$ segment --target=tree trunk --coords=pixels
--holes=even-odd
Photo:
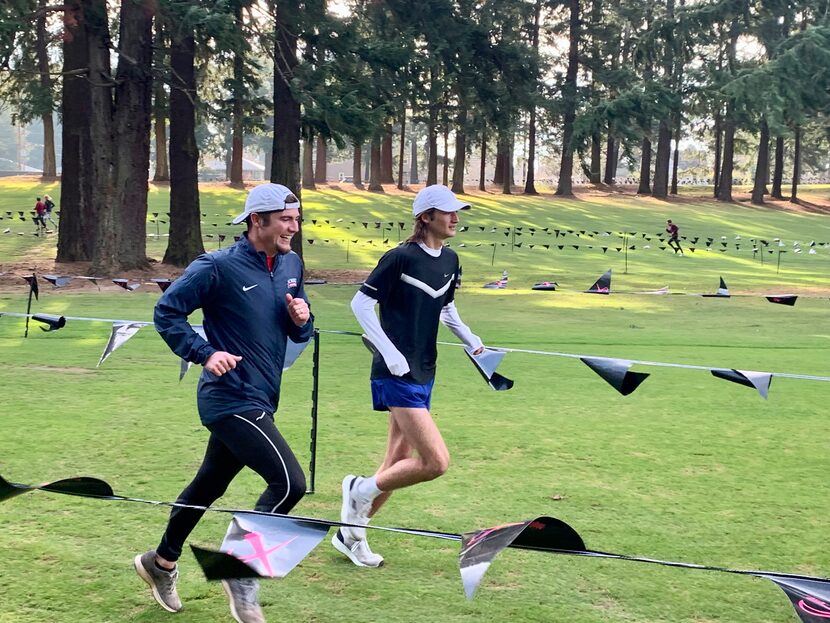
[[[394,184],[393,163],[393,133],[390,125],[386,123],[381,144],[381,159],[380,182],[383,184]]]
[[[167,115],[166,96],[162,83],[157,82],[154,91],[154,104],[153,108],[155,149],[155,168],[153,182],[169,182],[170,177],[169,170],[167,139]],[[163,103],[159,106],[160,98],[163,98]]]
[[[449,126],[446,122],[443,129],[443,140],[444,152],[442,170],[442,184],[447,187],[449,183],[449,167],[448,146]]]
[[[62,86],[61,107],[63,125],[62,134],[62,171],[59,231],[56,261],[63,262],[86,261],[91,260],[93,244],[92,234],[94,221],[91,193],[92,146],[89,130],[89,116],[90,86],[87,77],[71,73],[88,67],[88,47],[81,0],[70,0],[65,3],[64,16],[66,34],[63,40],[63,70],[65,75]]]
[[[302,174],[302,189],[316,189],[314,177],[313,162],[314,162],[313,155],[314,137],[309,137],[303,140],[303,160],[301,176]]]
[[[419,183],[417,143],[414,132],[412,132],[412,137],[410,141],[411,148],[410,149],[410,162],[409,183],[410,185]]]
[[[496,158],[494,171],[493,184],[501,186],[504,182],[505,173],[504,172],[506,162],[505,153],[505,146],[502,137],[499,135],[497,139],[497,145]]]
[[[658,131],[658,139],[652,196],[656,198],[666,198],[668,194],[672,130],[671,124],[672,112],[666,112],[659,122]],[[663,74],[662,81],[665,88],[676,91],[675,78],[674,50],[671,40],[673,36],[671,29],[667,29],[667,40],[663,46]],[[666,0],[666,14],[669,21],[673,20],[675,4],[674,0]]]
[[[368,191],[383,192],[383,187],[380,181],[381,177],[381,168],[382,153],[381,138],[378,136],[374,136],[371,143],[370,164],[370,173]]]
[[[53,87],[48,58],[46,20],[45,15],[40,15],[36,20],[36,51],[40,85],[43,95],[48,94],[50,105],[48,113],[41,114],[41,119],[43,124],[44,138],[42,166],[42,177],[47,180],[56,178],[56,166],[52,101],[52,95]]]
[[[530,105],[530,115],[528,129],[528,145],[527,172],[525,180],[525,194],[533,195],[537,195],[538,193],[535,187],[536,131],[536,107],[535,102]],[[542,0],[536,0],[534,7],[534,23],[531,44],[535,54],[538,54],[539,44],[539,28],[542,4]]]
[[[613,185],[615,180],[616,161],[615,152],[615,146],[616,142],[612,133],[612,129],[609,123],[609,130],[606,145],[606,164],[603,182],[608,185]]]
[[[655,163],[654,182],[652,192],[652,196],[656,198],[666,198],[668,194],[669,161],[671,146],[671,131],[667,119],[662,119],[659,124],[658,135],[658,143]]]
[[[764,205],[763,197],[767,182],[769,159],[769,128],[766,119],[762,117],[758,152],[751,201],[754,205]]]
[[[647,135],[642,141],[641,154],[640,177],[637,194],[644,195],[651,193],[651,164],[652,148],[650,139]]]
[[[232,185],[241,186],[243,182],[243,134],[244,106],[244,51],[236,49],[233,53],[233,70],[232,91],[233,104],[232,109],[232,144],[229,180]],[[244,41],[243,24],[242,3],[237,1],[234,5],[234,27],[237,37]]]
[[[512,129],[510,132],[510,136],[504,140],[505,147],[504,156],[504,178],[502,186],[503,194],[512,195],[512,187],[514,186],[513,151]]]
[[[183,32],[172,38],[170,50],[171,80],[169,107],[170,111],[170,137],[169,144],[170,176],[170,216],[168,245],[163,261],[178,266],[185,266],[204,251],[200,222],[200,201],[198,183],[198,163],[199,155],[195,134],[196,86],[194,66],[195,54],[195,40],[192,32]]]
[[[714,132],[715,136],[715,156],[713,182],[713,196],[717,199],[720,183],[720,175],[722,152],[723,120],[719,111],[715,116]]]
[[[779,199],[783,199],[782,192],[782,184],[784,160],[784,138],[780,136],[776,138],[775,155],[772,188],[771,193],[771,197]]]
[[[155,168],[153,182],[168,182],[170,178],[168,158],[167,133],[166,127],[168,114],[167,105],[167,96],[163,80],[159,79],[154,81],[153,92],[153,119],[155,146]],[[157,55],[161,55],[166,43],[166,39],[162,20],[157,18],[155,22],[155,47]],[[162,57],[161,63],[165,62]]]
[[[224,155],[225,179],[226,181],[230,182],[231,176],[231,171],[233,156],[233,120],[226,120],[224,123],[224,130],[223,145],[225,146]]]
[[[355,142],[353,149],[353,160],[352,173],[353,183],[356,188],[362,190],[364,187],[362,181],[362,157],[363,145]]]
[[[118,268],[118,223],[115,201],[115,155],[113,151],[113,79],[111,74],[109,49],[111,44],[106,2],[102,0],[84,0],[84,8],[89,54],[90,105],[87,113],[89,119],[94,120],[90,125],[90,137],[93,145],[92,164],[92,194],[94,243],[91,270],[97,274],[110,274]]]
[[[401,119],[400,145],[399,150],[398,179],[397,188],[402,191],[405,187],[403,179],[405,152],[406,128],[406,108],[404,107],[402,111]]]
[[[592,184],[598,184],[602,182],[601,173],[602,170],[601,165],[601,137],[599,132],[593,132],[591,136],[591,157],[589,175],[589,182]]]
[[[426,186],[437,184],[437,166],[438,162],[437,153],[437,141],[436,114],[433,108],[430,111],[427,130],[428,130],[428,165]]]
[[[527,170],[524,193],[531,195],[538,195],[535,184],[536,124],[536,109],[534,105],[531,107],[528,131],[528,147]]]
[[[725,114],[724,125],[723,153],[722,157],[721,172],[718,182],[717,199],[721,201],[732,201],[732,192],[734,161],[734,138],[736,130],[736,123],[734,105],[733,101],[728,101]],[[733,78],[736,74],[736,50],[738,38],[740,33],[739,22],[739,17],[733,17],[729,32],[729,45],[727,49],[727,65],[729,73]]]
[[[793,171],[792,188],[790,202],[794,203],[798,203],[798,198],[797,193],[800,180],[801,165],[800,163],[801,141],[801,131],[800,126],[796,126],[795,130],[793,162]]]
[[[297,23],[300,13],[299,0],[280,0],[277,4],[274,85],[274,136],[272,165],[270,181],[288,187],[300,198],[300,150],[301,120],[300,105],[291,90],[291,84],[297,62]],[[299,230],[292,238],[291,247],[302,259],[302,224]]]
[[[555,193],[558,196],[572,196],[573,146],[572,147],[577,100],[577,74],[579,62],[580,22],[580,0],[569,0],[569,44],[568,63],[563,91],[564,106],[563,121],[563,132],[560,169],[557,189]]]
[[[464,185],[464,178],[466,166],[466,157],[467,139],[466,135],[467,115],[466,108],[462,107],[458,115],[457,123],[455,149],[451,191],[460,195],[465,192]]]
[[[370,177],[371,149],[371,141],[370,141],[363,145],[363,151],[362,158],[364,171],[363,172],[363,178],[367,183]]]
[[[315,182],[325,184],[327,181],[327,144],[322,136],[318,136],[316,143],[316,156],[314,169],[315,173],[314,178]]]
[[[152,26],[155,4],[147,0],[141,3],[125,2],[121,3],[119,44],[120,52],[116,77],[114,131],[114,155],[116,163],[115,194],[117,255],[111,263],[122,269],[138,269],[147,267],[146,234],[153,78],[152,74],[153,40]]]
[[[481,149],[480,164],[479,179],[478,190],[482,191],[486,191],[486,156],[487,152],[486,145],[486,133],[482,131],[481,140]]]
[[[726,118],[724,122],[724,129],[723,150],[721,172],[719,180],[717,199],[721,201],[732,202],[732,191],[734,160],[734,144],[735,124],[731,107],[727,111]]]
[[[680,158],[679,145],[681,125],[680,114],[678,113],[675,120],[674,145],[674,151],[672,161],[672,173],[670,194],[674,195],[678,195],[678,182],[679,160]]]

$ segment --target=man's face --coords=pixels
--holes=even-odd
[[[253,215],[256,220],[255,226],[256,232],[256,237],[265,248],[267,254],[272,255],[276,253],[285,254],[291,250],[291,240],[294,234],[299,231],[299,209],[291,208],[269,214],[267,226],[258,215]]]
[[[439,210],[435,210],[432,214],[432,218],[428,223],[428,227],[431,235],[439,240],[444,240],[455,236],[457,232],[457,226],[459,222],[459,217],[457,212],[443,212]]]

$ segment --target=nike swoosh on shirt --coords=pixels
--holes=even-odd
[[[436,290],[422,281],[405,274],[407,273],[403,273],[399,276],[401,280],[421,290],[433,298],[436,299],[445,294],[448,290],[452,283],[452,277],[441,289]]]
[[[258,286],[260,284],[253,284],[255,285],[247,286],[243,286],[242,289],[243,292],[246,292]]]

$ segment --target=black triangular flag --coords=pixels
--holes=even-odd
[[[580,357],[581,361],[587,365],[609,384],[624,396],[631,394],[650,375],[647,373],[633,372],[629,370],[632,363],[624,360],[604,358]]]

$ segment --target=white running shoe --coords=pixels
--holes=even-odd
[[[342,482],[341,522],[350,524],[367,525],[370,519],[369,514],[371,510],[372,500],[366,500],[357,496],[357,484],[363,478],[352,475],[347,475]],[[358,541],[365,541],[366,537],[365,529],[343,527],[339,530],[343,532],[344,539],[349,542]]]
[[[339,551],[348,557],[356,566],[363,567],[371,567],[375,568],[383,565],[384,561],[383,557],[371,551],[365,539],[349,541],[344,538],[342,534],[344,527],[336,532],[331,541],[333,546]]]

